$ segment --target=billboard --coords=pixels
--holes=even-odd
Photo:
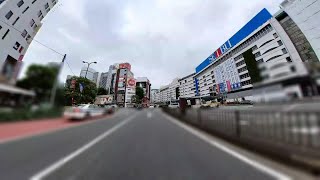
[[[123,64],[119,64],[119,69],[127,69],[131,71],[131,65],[128,63],[121,63]]]
[[[136,86],[136,80],[133,78],[128,78],[127,85],[127,87],[131,88],[130,87],[132,88]]]
[[[231,58],[222,63],[214,68],[214,74],[217,85],[216,91],[218,94],[233,91],[241,88],[241,83],[238,71],[236,67],[236,65],[233,59]]]
[[[248,36],[266,22],[272,18],[272,15],[265,9],[263,9],[252,19],[234,35],[221,46],[215,51],[206,59],[198,66],[196,68],[196,73],[200,72],[212,63],[213,63],[221,56],[230,49],[236,45]]]

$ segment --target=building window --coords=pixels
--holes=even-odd
[[[20,53],[24,50],[24,47],[22,45],[19,50],[19,54]]]
[[[15,21],[14,21],[12,25],[14,26],[20,18],[21,17],[17,17]]]
[[[258,64],[263,63],[263,59],[260,59],[258,60],[257,61]]]
[[[32,19],[30,22],[30,26],[33,27],[35,23],[36,22]]]
[[[22,13],[24,14],[29,8],[29,5]]]
[[[287,62],[290,62],[288,63],[292,62],[292,59],[290,57],[288,57],[286,58]]]
[[[246,81],[240,83],[242,84],[240,85],[245,86],[251,84],[251,80]]]
[[[273,34],[274,38],[278,38],[278,34],[276,33]]]
[[[29,41],[31,38],[31,36],[29,34],[26,39],[27,42],[30,43]]]
[[[284,47],[282,50],[283,54],[287,54],[287,51]]]
[[[10,10],[6,15],[5,17],[9,20],[12,16],[13,14],[14,13]]]
[[[21,35],[24,39],[27,35],[29,33],[25,30],[24,30]]]
[[[259,53],[258,51],[255,55],[255,58],[262,56],[261,55],[260,51]]]
[[[47,2],[44,7],[46,8],[44,9],[48,9],[49,8],[49,4]]]
[[[37,15],[38,15],[38,17],[42,16],[42,11],[40,10]]]
[[[258,49],[257,45],[255,45],[252,49],[252,51],[254,51]]]
[[[280,40],[278,41],[277,41],[280,47],[281,46],[283,45],[283,42]]]
[[[16,42],[14,46],[13,45],[13,49],[18,50],[20,46],[20,43]]]
[[[6,39],[5,38],[10,31],[9,28],[3,36],[2,39]]]
[[[21,7],[24,3],[24,1],[22,0],[20,0],[17,4],[18,7]]]

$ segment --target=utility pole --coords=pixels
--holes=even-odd
[[[66,57],[66,54],[65,54],[59,67],[58,73],[57,73],[55,81],[51,91],[50,104],[51,107],[55,106],[54,105],[56,95],[57,85],[58,87],[59,76],[63,68]]]

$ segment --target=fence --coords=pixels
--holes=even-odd
[[[182,112],[178,109],[164,109],[164,111],[188,123],[224,138],[247,146],[256,150],[276,156],[294,163],[299,164],[314,170],[320,171],[320,111],[297,110],[289,112],[287,111],[256,110],[252,109],[248,110],[230,110],[208,109],[188,109]]]

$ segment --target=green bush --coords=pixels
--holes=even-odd
[[[29,109],[20,109],[14,110],[11,112],[0,112],[0,122],[4,122],[21,121],[25,121],[37,119],[46,118],[51,118],[60,117],[62,114],[62,109],[60,108],[45,109],[47,108],[43,109],[39,109],[34,111],[32,111]]]

